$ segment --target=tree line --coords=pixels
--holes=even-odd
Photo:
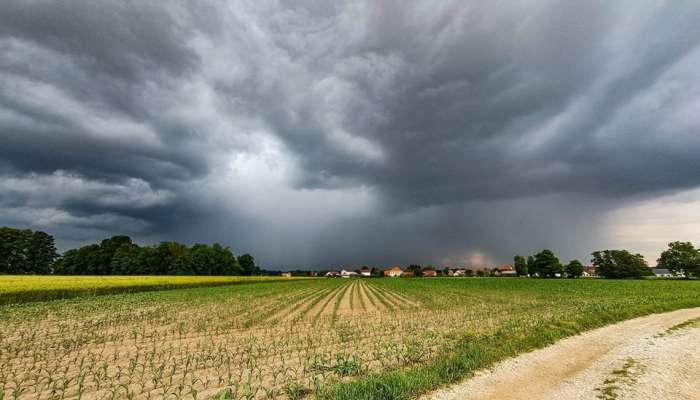
[[[653,272],[641,254],[634,254],[626,250],[602,250],[591,253],[591,263],[596,269],[596,274],[602,277],[612,279],[641,278],[647,276],[653,276]],[[582,276],[585,268],[579,260],[573,260],[563,265],[551,250],[546,249],[526,258],[519,255],[514,256],[514,268],[518,276],[534,276],[547,278],[560,277],[576,278]],[[657,261],[657,267],[668,269],[673,275],[688,277],[700,277],[700,250],[695,248],[692,243],[676,241],[668,244],[668,249],[662,252],[660,257]]]
[[[93,244],[66,251],[61,257],[57,252],[53,236],[44,232],[2,227],[0,231],[0,274],[49,274],[72,275],[260,275],[261,271],[252,255],[246,254],[236,257],[230,249],[217,243],[211,245],[197,244],[190,247],[182,243],[167,241],[151,246],[138,246],[129,236],[119,235],[103,240],[98,244]]]
[[[17,229],[6,227],[0,227],[0,273],[13,274],[49,274],[54,263],[59,257],[55,245],[53,236],[41,231],[34,231],[27,229]]]

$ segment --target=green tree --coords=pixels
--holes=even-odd
[[[550,249],[546,249],[534,255],[532,269],[528,268],[530,273],[534,273],[541,277],[550,278],[562,273],[562,267],[559,260]]]
[[[528,266],[524,257],[517,254],[514,258],[514,268],[518,276],[527,276],[528,274]]]
[[[228,247],[224,247],[215,242],[212,246],[217,258],[217,267],[211,273],[218,275],[243,275],[245,272],[239,261]],[[244,261],[248,263],[248,267],[250,271],[250,275],[261,275],[261,271],[255,264],[254,258],[248,254],[251,260],[245,260],[249,257],[245,257]]]
[[[423,275],[422,274],[423,269],[421,265],[413,264],[411,265],[409,265],[408,270],[412,272],[413,272],[415,277],[419,277]]]
[[[217,255],[213,248],[204,244],[195,244],[191,250],[191,255],[192,267],[196,275],[213,275],[214,270],[216,269]]]
[[[535,261],[534,256],[530,255],[532,256],[528,256],[526,265],[528,270],[528,274],[532,276],[535,272],[534,271],[534,265]]]
[[[3,226],[0,230],[0,273],[15,274],[23,274],[30,273],[30,267],[28,263],[28,250],[30,246],[32,232],[29,230],[22,230]]]
[[[254,257],[247,253],[238,257],[238,263],[242,269],[244,275],[260,275],[261,273],[260,269],[256,265]]]
[[[142,247],[138,254],[136,263],[141,274],[154,275],[161,275],[165,273],[162,272],[168,268],[163,266],[162,254],[156,246],[149,246],[147,247]]]
[[[638,254],[633,254],[626,250],[604,250],[600,251],[596,251],[592,253],[592,264],[596,267],[597,275],[610,279],[637,278],[653,275],[652,271],[648,266],[642,255]]]
[[[27,262],[30,273],[39,274],[50,274],[55,260],[59,257],[55,245],[54,237],[42,231],[34,231],[31,236],[27,253]]]
[[[581,262],[575,259],[571,261],[565,266],[565,271],[568,278],[577,278],[583,275],[584,268]]]
[[[55,266],[55,273],[67,275],[96,275],[105,273],[101,267],[103,260],[100,246],[96,244],[92,244],[75,249],[68,250],[63,256],[62,261]]]
[[[91,267],[95,274],[107,275],[116,273],[111,268],[112,264],[112,260],[116,252],[123,246],[133,245],[133,241],[129,236],[123,235],[117,235],[101,241],[99,255],[96,256],[96,264]]]
[[[150,272],[147,267],[141,263],[141,257],[140,257],[142,250],[138,245],[130,243],[123,243],[116,251],[112,257],[110,263],[110,270],[112,274],[121,275],[136,275],[147,274]]]
[[[660,257],[657,261],[659,268],[666,268],[675,274],[684,275],[687,277],[694,276],[700,276],[700,251],[694,247],[692,243],[676,241],[668,244],[668,249],[662,252]]]
[[[186,245],[175,242],[162,242],[158,247],[159,252],[162,256],[160,268],[165,267],[165,274],[172,275],[192,275],[193,273],[190,250]]]

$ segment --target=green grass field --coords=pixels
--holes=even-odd
[[[96,295],[192,287],[226,285],[257,282],[273,281],[290,278],[269,277],[200,276],[52,276],[30,275],[0,275],[0,305],[7,304]]]
[[[408,399],[458,380],[505,357],[549,344],[560,338],[617,321],[656,312],[700,306],[700,281],[633,281],[470,278],[437,279],[315,279],[119,294],[0,306],[0,389],[6,398],[33,398],[88,397],[92,398],[257,399]]]

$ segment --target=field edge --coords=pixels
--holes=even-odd
[[[98,296],[139,293],[144,292],[223,286],[246,285],[260,283],[286,282],[294,280],[315,279],[313,278],[289,278],[271,277],[267,278],[234,276],[230,277],[214,276],[209,277],[203,276],[196,276],[198,281],[183,282],[134,283],[129,285],[70,287],[50,287],[34,289],[0,292],[0,306],[7,306],[39,302],[63,300]],[[103,278],[116,277],[111,275],[82,275],[74,277],[78,279],[85,277],[95,278],[96,277]],[[180,278],[189,276],[157,276],[159,279],[166,280],[171,277]],[[131,278],[146,277],[144,278],[156,277],[156,276],[127,276]],[[38,275],[28,275],[28,277],[35,277]],[[222,278],[232,278],[229,280],[222,280]]]
[[[618,312],[588,315],[583,318],[561,320],[538,327],[525,336],[506,342],[501,340],[499,334],[482,337],[473,336],[466,332],[452,352],[429,363],[404,369],[371,374],[354,381],[330,383],[316,391],[313,395],[316,400],[402,400],[415,399],[432,391],[450,386],[472,376],[478,371],[489,368],[501,361],[515,356],[551,345],[560,340],[588,331],[630,319],[688,308],[700,307],[700,301],[696,302],[685,301],[675,305],[646,306]]]

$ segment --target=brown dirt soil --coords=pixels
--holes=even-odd
[[[360,282],[354,281],[346,288],[342,294],[342,298],[340,302],[339,306],[335,314],[340,315],[352,315],[353,307],[357,307],[353,304],[351,304],[351,299],[356,288],[359,283]],[[335,304],[332,305],[335,307]]]
[[[551,346],[516,357],[497,364],[492,370],[479,372],[473,377],[453,387],[424,396],[423,400],[568,400],[599,399],[671,400],[675,399],[700,400],[700,374],[697,368],[700,363],[700,327],[696,324],[669,331],[674,326],[700,317],[700,307],[647,316],[626,321],[563,340]]]

